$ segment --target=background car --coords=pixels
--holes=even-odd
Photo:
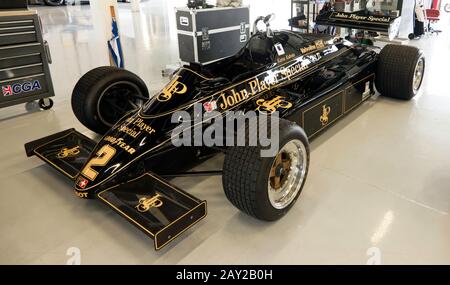
[[[44,4],[50,6],[60,6],[66,4],[66,0],[28,0],[29,4]]]
[[[66,1],[68,0],[28,0],[29,4],[44,4],[50,6],[59,6],[67,4],[67,3],[75,5],[75,4],[79,2],[75,0]],[[89,4],[89,1],[83,0],[80,1],[80,4]],[[124,2],[126,3],[130,1],[125,0],[118,0],[118,2]]]

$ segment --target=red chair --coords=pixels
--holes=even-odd
[[[427,32],[432,34],[435,33],[438,35],[438,34],[443,31],[437,30],[435,30],[435,29],[431,27],[431,23],[438,23],[440,20],[440,11],[436,9],[426,9],[426,17],[428,21],[428,27]]]

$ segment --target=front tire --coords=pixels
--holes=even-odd
[[[423,54],[419,49],[410,46],[394,45],[391,44],[384,47],[380,53],[378,63],[376,78],[376,86],[381,95],[404,100],[411,100],[418,92],[422,84],[425,70],[425,58]]]
[[[73,111],[78,120],[89,129],[99,134],[104,134],[125,115],[130,112],[139,108],[149,97],[148,89],[143,81],[138,76],[131,72],[120,68],[106,66],[93,69],[87,73],[79,80],[74,89],[71,102]]]
[[[238,146],[229,148],[226,154],[223,169],[223,186],[226,196],[231,203],[243,212],[260,220],[271,221],[277,220],[284,216],[295,203],[300,194],[306,179],[309,167],[309,145],[307,137],[302,128],[295,123],[280,119],[279,129],[280,141],[280,150],[275,157],[261,157],[261,146]]]

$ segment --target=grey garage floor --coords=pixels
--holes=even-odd
[[[385,98],[374,98],[312,142],[310,174],[300,199],[287,216],[275,223],[259,222],[242,214],[229,203],[223,195],[220,178],[178,179],[176,183],[196,196],[208,201],[209,216],[160,252],[154,252],[151,240],[100,202],[78,199],[71,190],[71,184],[38,159],[25,157],[23,143],[73,126],[90,137],[94,134],[77,122],[70,108],[71,90],[80,76],[92,68],[107,64],[107,53],[93,31],[89,7],[39,8],[53,55],[52,72],[57,95],[52,111],[27,112],[23,105],[0,110],[0,264],[64,264],[69,260],[68,249],[74,247],[81,251],[81,264],[226,264],[363,264],[379,258],[383,264],[450,264],[450,96],[449,91],[450,35],[446,33],[411,43],[424,49],[427,57],[427,72],[423,92],[411,102],[401,102]],[[183,6],[186,1],[151,0],[142,4],[142,12],[133,16],[127,5],[120,5],[120,16],[127,68],[141,75],[153,90],[158,90],[165,81],[159,74],[165,64],[176,62],[178,55],[174,23],[173,6]],[[289,14],[289,1],[254,1],[245,1],[252,4],[252,16],[274,12],[279,17],[273,26],[284,27]],[[221,157],[206,162],[213,167],[220,167]],[[448,26],[448,18],[443,26]]]

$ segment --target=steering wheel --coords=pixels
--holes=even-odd
[[[273,33],[272,29],[270,27],[270,22],[274,21],[275,15],[273,12],[265,17],[263,16],[259,16],[255,21],[253,27],[253,34],[262,33],[265,31],[258,28],[258,26],[259,22],[263,21],[263,22],[266,26],[266,33],[267,37],[272,38],[274,34]]]

